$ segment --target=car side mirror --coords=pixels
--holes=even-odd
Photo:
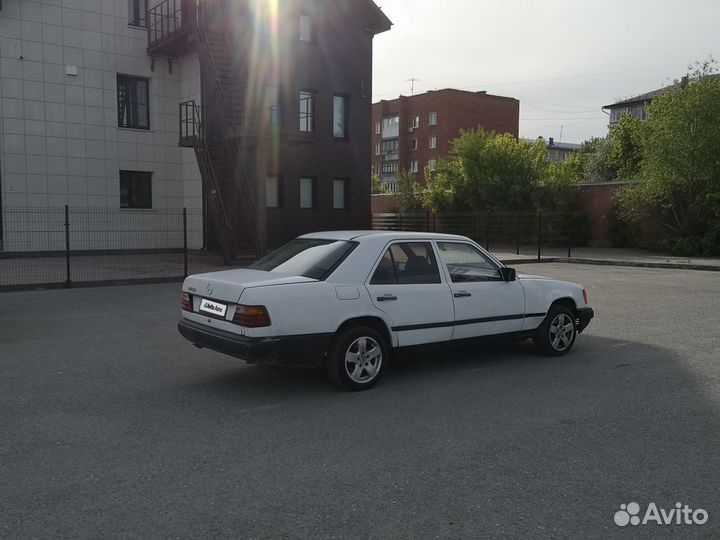
[[[501,278],[506,282],[511,282],[517,280],[517,274],[514,268],[505,267],[501,267],[499,270]]]

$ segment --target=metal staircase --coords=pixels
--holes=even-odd
[[[258,212],[256,188],[244,165],[246,153],[253,143],[238,136],[244,125],[244,89],[248,82],[242,71],[246,66],[236,62],[231,50],[236,49],[231,32],[208,14],[211,9],[217,14],[228,13],[226,0],[195,0],[191,2],[183,2],[182,25],[166,23],[169,28],[175,28],[187,34],[187,40],[198,55],[204,84],[203,107],[192,100],[180,104],[180,145],[194,149],[207,195],[215,232],[225,263],[231,263],[256,258],[264,253],[266,244],[265,229]],[[156,8],[172,12],[172,8]],[[161,36],[164,42],[171,38]],[[164,0],[175,3],[179,0]]]

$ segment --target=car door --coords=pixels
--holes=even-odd
[[[377,264],[366,286],[375,306],[386,314],[392,320],[392,331],[397,333],[399,346],[408,346],[450,340],[452,336],[452,327],[454,323],[454,308],[449,286],[440,271],[432,244],[430,241],[394,242],[387,247],[382,257]]]
[[[500,277],[499,265],[486,254],[470,243],[450,241],[437,241],[437,248],[449,281],[454,304],[455,320],[453,331],[453,340],[521,331],[524,317],[525,303],[523,287],[519,281],[506,282]]]

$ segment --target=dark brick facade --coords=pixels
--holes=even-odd
[[[484,92],[470,92],[452,89],[442,89],[410,97],[404,96],[394,100],[384,101],[373,104],[373,134],[372,157],[373,171],[382,170],[383,154],[377,155],[377,145],[382,144],[383,134],[377,132],[378,123],[382,124],[383,117],[399,114],[399,141],[398,168],[410,170],[412,161],[418,161],[418,172],[416,176],[420,183],[424,183],[424,168],[431,159],[439,160],[446,157],[450,149],[450,142],[459,135],[460,130],[482,127],[487,131],[510,134],[518,138],[519,130],[519,101],[513,98],[491,95]],[[430,113],[437,113],[437,125],[430,125]],[[436,136],[437,148],[430,149],[430,140],[432,136]],[[419,116],[419,127],[411,129],[414,116]],[[417,150],[412,149],[413,140],[417,140]]]

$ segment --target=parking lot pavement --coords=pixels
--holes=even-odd
[[[331,386],[322,373],[247,366],[231,358],[193,348],[177,335],[178,285],[160,285],[0,294],[0,538],[439,538],[720,538],[720,377],[718,373],[718,274],[709,272],[544,264],[522,266],[519,270],[581,282],[587,286],[597,316],[569,356],[552,359],[536,356],[527,343],[412,356],[395,362],[378,388],[362,393],[344,393]],[[677,501],[710,514],[706,525],[614,525],[613,515],[629,502],[672,509]]]

